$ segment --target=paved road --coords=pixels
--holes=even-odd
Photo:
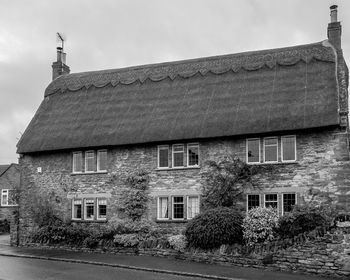
[[[200,278],[184,277],[172,275],[124,269],[83,264],[73,264],[65,262],[50,261],[42,260],[0,256],[0,280],[39,280],[43,279],[47,280],[51,279],[60,280],[94,280],[98,279],[103,280],[136,280],[140,279],[147,280],[200,280]]]

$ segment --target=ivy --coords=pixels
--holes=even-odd
[[[140,220],[147,210],[149,200],[149,196],[147,192],[149,180],[148,172],[144,170],[137,170],[137,171],[128,176],[126,180],[128,187],[127,189],[123,191],[121,201],[122,199],[122,204],[121,209],[130,219],[134,220]]]

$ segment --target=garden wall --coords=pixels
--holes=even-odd
[[[306,234],[301,234],[292,239],[287,239],[253,247],[247,247],[239,245],[223,246],[216,250],[208,251],[197,249],[189,249],[184,252],[180,252],[170,248],[169,243],[164,241],[145,241],[137,247],[132,248],[118,247],[100,247],[95,249],[83,248],[74,248],[62,245],[54,246],[42,245],[29,243],[25,246],[36,246],[48,248],[61,248],[70,250],[120,254],[124,254],[143,255],[174,258],[198,262],[202,262],[226,265],[249,267],[300,272],[304,273],[325,275],[342,278],[346,278],[350,276],[350,227],[329,230],[325,229],[318,229]]]

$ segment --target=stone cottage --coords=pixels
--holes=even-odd
[[[19,187],[20,183],[20,172],[18,164],[10,164],[6,165],[0,165],[0,196],[1,194],[0,201],[0,221],[5,220],[11,221],[12,214],[17,205],[16,196],[16,191]]]
[[[260,190],[246,189],[246,209],[257,206],[272,206],[277,208],[280,214],[290,211],[293,205],[316,199],[329,200],[350,211],[350,176],[348,106],[348,69],[344,60],[341,45],[341,25],[337,18],[337,9],[332,5],[326,40],[314,43],[277,49],[264,50],[117,69],[70,74],[63,49],[58,48],[57,61],[53,63],[53,81],[48,85],[41,104],[18,144],[21,170],[21,196],[19,216],[19,231],[22,241],[34,223],[28,208],[37,198],[32,195],[48,194],[54,198],[57,210],[65,220],[90,223],[104,222],[118,213],[121,191],[126,188],[125,180],[128,174],[138,168],[146,169],[150,174],[149,190],[152,198],[147,215],[151,219],[165,226],[183,225],[200,212],[201,172],[208,160],[219,160],[230,154],[236,155],[249,164],[270,165],[274,167],[274,174],[260,174]]]

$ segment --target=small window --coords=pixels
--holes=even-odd
[[[248,211],[252,209],[253,208],[259,207],[260,205],[260,196],[259,194],[253,195],[247,195],[247,209]]]
[[[296,194],[283,194],[283,213],[290,212],[291,212],[294,206],[295,204],[296,206]]]
[[[71,202],[73,202],[72,217],[73,219],[80,220],[82,219],[82,200],[80,199],[75,199]]]
[[[107,171],[107,150],[99,150],[97,153],[97,171]]]
[[[95,162],[95,152],[93,151],[89,151],[85,152],[85,172],[94,172],[96,171]]]
[[[265,207],[270,207],[278,209],[278,198],[277,194],[265,194]]]
[[[281,156],[282,158],[282,162],[288,162],[295,161],[296,159],[296,137],[294,136],[283,136],[282,138],[281,136],[282,150]]]
[[[184,167],[184,145],[182,144],[177,144],[173,145],[173,167]]]
[[[264,138],[264,162],[269,162],[273,163],[274,162],[278,162],[278,140],[276,137],[272,137],[270,138]]]
[[[83,172],[83,157],[82,152],[74,152],[73,155],[73,173],[78,173]]]
[[[1,206],[8,206],[8,191],[7,189],[3,189],[1,195]]]
[[[184,197],[182,196],[174,196],[173,199],[173,219],[176,220],[184,219]]]
[[[260,139],[247,139],[247,163],[260,163]]]
[[[84,218],[87,220],[92,220],[94,219],[95,201],[94,199],[85,199]]]
[[[198,166],[199,164],[199,145],[197,144],[188,144],[187,147],[187,164],[189,167],[192,166]]]
[[[168,197],[158,197],[158,211],[157,218],[161,220],[162,219],[169,219],[168,202]]]
[[[197,196],[189,196],[187,202],[187,219],[191,219],[195,217],[198,213],[199,215],[199,197]]]
[[[1,192],[1,206],[17,206],[16,193],[17,192],[13,189],[3,189]]]
[[[107,215],[107,201],[106,199],[102,199],[100,198],[96,201],[98,202],[97,215],[97,219],[104,220],[106,219]]]
[[[158,146],[158,168],[168,168],[169,166],[169,146],[165,145],[163,146]]]

